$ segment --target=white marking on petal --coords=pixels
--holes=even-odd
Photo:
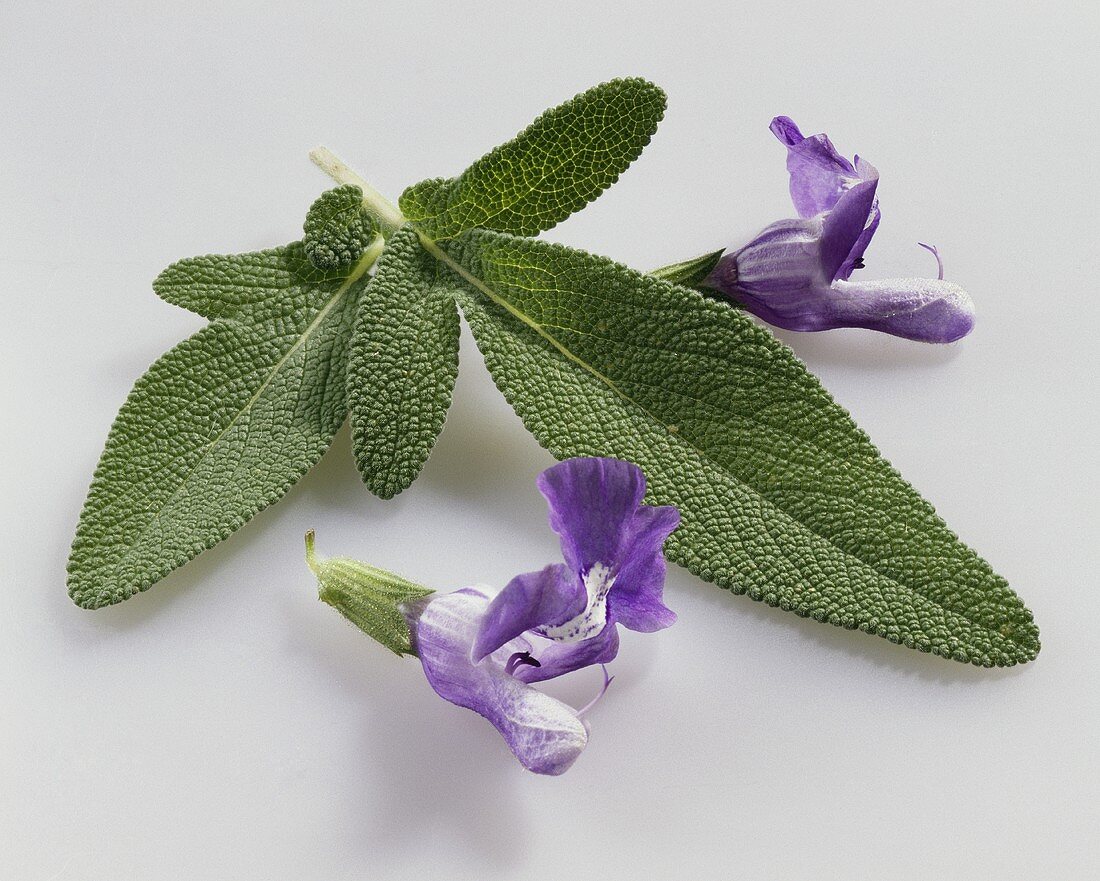
[[[536,632],[549,639],[563,643],[576,643],[596,635],[607,625],[607,596],[615,580],[610,567],[597,561],[582,577],[587,595],[586,608],[578,615],[561,625],[537,628]]]

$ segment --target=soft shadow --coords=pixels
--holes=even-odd
[[[769,328],[779,339],[792,348],[797,355],[810,366],[842,366],[868,371],[895,372],[940,366],[949,363],[959,356],[963,342],[948,344],[921,343],[871,331],[856,329],[840,329],[818,332],[798,332]]]
[[[402,499],[401,495],[391,500],[382,500],[372,494],[363,483],[355,464],[349,424],[345,422],[329,449],[315,467],[289,493],[298,494],[309,503],[308,507],[316,507],[325,511],[326,515],[332,514],[351,517],[366,521],[387,516]]]
[[[518,790],[525,772],[490,725],[478,716],[439,699],[431,691],[415,658],[397,659],[345,622],[333,621],[331,616],[295,616],[289,633],[290,650],[336,688],[349,705],[362,709],[362,747],[353,760],[341,763],[341,772],[356,778],[342,786],[343,793],[364,793],[358,810],[352,805],[352,826],[364,861],[389,852],[399,863],[422,848],[429,839],[435,848],[462,848],[464,860],[479,861],[483,872],[500,877],[514,871],[525,853],[528,824]]]
[[[462,366],[444,429],[422,478],[427,483],[446,495],[466,499],[484,494],[487,487],[516,499],[534,491],[534,477],[555,461],[525,429],[510,407],[493,385],[475,347],[471,344],[462,348]]]

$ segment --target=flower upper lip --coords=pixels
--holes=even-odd
[[[790,177],[790,194],[798,215],[804,219],[824,215],[820,236],[822,276],[829,282],[839,279],[847,280],[855,268],[862,265],[862,257],[878,226],[881,217],[876,194],[879,178],[878,169],[857,155],[852,163],[838,152],[826,134],[805,137],[790,117],[776,116],[769,128],[788,149],[787,166]]]
[[[793,120],[785,116],[776,116],[771,123],[769,128],[788,149],[787,166],[790,176],[790,191],[793,203],[800,217],[806,218],[832,210],[843,193],[861,182],[877,181],[879,176],[875,167],[857,155],[853,164],[838,152],[826,134],[819,134],[805,137]]]

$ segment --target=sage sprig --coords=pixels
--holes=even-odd
[[[425,181],[406,190],[396,207],[325,149],[312,157],[343,189],[319,202],[303,243],[249,255],[193,258],[170,266],[153,285],[159,296],[211,318],[209,326],[162,357],[135,386],[111,432],[78,528],[69,567],[69,591],[78,605],[93,608],[124,600],[223,538],[281,495],[317,461],[350,410],[356,463],[368,488],[386,499],[413,483],[443,424],[457,372],[458,308],[467,320],[496,383],[538,441],[559,458],[601,455],[639,464],[649,479],[647,502],[678,507],[683,524],[668,542],[666,555],[708,582],[817,620],[871,633],[922,651],[984,666],[1005,666],[1033,659],[1039,650],[1038,629],[1019,598],[898,474],[788,348],[739,310],[691,289],[718,262],[716,253],[648,275],[591,254],[529,238],[563,220],[614,183],[649,141],[664,111],[664,93],[643,79],[623,79],[598,86],[549,112],[455,178]],[[362,206],[350,211],[346,187],[358,187]]]

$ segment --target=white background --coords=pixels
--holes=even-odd
[[[0,877],[16,879],[515,879],[520,878],[997,879],[1098,877],[1097,420],[1097,14],[1087,2],[1003,3],[430,4],[326,1],[313,12],[272,3],[6,3],[0,10],[0,287],[2,299],[2,605],[0,609]],[[939,245],[950,277],[973,293],[980,319],[971,339],[936,348],[857,331],[784,336],[911,481],[1026,599],[1041,626],[1044,649],[1037,663],[994,673],[944,661],[736,598],[675,569],[666,590],[680,623],[657,636],[628,635],[586,752],[566,777],[548,780],[522,772],[488,724],[434,697],[414,661],[392,658],[319,602],[302,558],[302,533],[316,526],[321,553],[354,555],[442,589],[507,578],[559,558],[533,478],[551,462],[495,392],[468,337],[450,420],[421,479],[394,502],[374,500],[356,479],[347,434],[286,499],[227,541],[130,603],[91,613],[66,598],[63,567],[81,503],[107,428],[131,384],[155,357],[202,323],[151,294],[150,279],[179,256],[260,248],[297,238],[306,207],[327,184],[305,155],[323,141],[391,197],[421,177],[453,174],[549,106],[614,75],[647,75],[667,89],[671,108],[651,148],[611,192],[549,235],[644,269],[743,240],[790,211],[783,152],[766,127],[781,112],[880,167],[883,224],[867,256],[866,277],[931,274],[935,265],[916,240]],[[588,669],[555,692],[581,703],[600,675]]]

